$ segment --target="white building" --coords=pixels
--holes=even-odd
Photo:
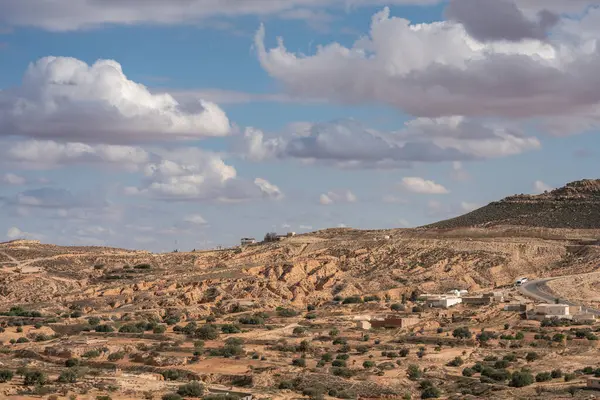
[[[448,308],[460,303],[462,303],[462,298],[457,296],[449,295],[430,295],[426,298],[425,302],[428,307],[441,308]]]
[[[566,316],[570,315],[570,306],[566,304],[551,304],[545,303],[536,305],[534,310],[535,314],[538,314],[550,316]]]
[[[242,238],[241,241],[241,245],[245,245],[254,244],[256,243],[256,239],[254,238]]]

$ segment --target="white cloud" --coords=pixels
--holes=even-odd
[[[336,191],[330,191],[325,194],[321,194],[319,200],[320,204],[325,205],[330,205],[336,203],[353,203],[357,201],[357,198],[355,194],[348,190],[340,190]]]
[[[189,215],[184,218],[184,222],[185,222],[196,225],[205,225],[208,223],[207,222],[201,215],[197,214],[191,214],[193,215]]]
[[[354,7],[368,5],[393,4],[405,4],[428,5],[435,4],[442,0],[266,0],[173,0],[169,1],[107,0],[51,0],[36,4],[35,8],[28,7],[28,3],[8,0],[0,0],[0,8],[3,12],[0,16],[0,22],[10,26],[31,26],[53,31],[62,31],[89,28],[107,24],[118,24],[127,25],[149,23],[167,24],[192,23],[211,18],[251,15],[275,15],[283,13],[285,18],[304,19],[319,18],[319,22],[324,23],[324,17],[318,9],[332,6],[345,7]]]
[[[300,230],[309,231],[313,229],[313,226],[311,225],[300,225],[299,228]]]
[[[9,240],[22,239],[36,239],[38,240],[42,238],[42,235],[31,233],[25,232],[20,229],[16,227],[12,227],[7,230],[6,236]]]
[[[431,117],[458,115],[474,117],[553,117],[575,115],[588,112],[592,107],[595,116],[600,116],[600,92],[591,93],[588,88],[600,85],[600,54],[596,50],[595,41],[582,37],[579,30],[574,35],[564,31],[564,19],[557,24],[549,38],[544,40],[524,39],[516,42],[494,41],[483,43],[473,38],[461,24],[448,21],[414,24],[403,18],[392,18],[388,9],[373,15],[370,32],[349,47],[336,43],[319,46],[314,54],[289,53],[280,39],[276,48],[267,49],[264,44],[265,32],[263,27],[258,31],[255,41],[259,59],[264,69],[293,95],[330,99],[342,103],[381,103],[393,106],[412,115]],[[541,9],[546,2],[518,1],[524,7],[535,4]]]
[[[17,164],[20,168],[35,169],[43,169],[54,168],[74,164],[93,164],[114,165],[133,171],[137,170],[140,166],[150,161],[151,155],[143,149],[138,147],[118,145],[104,145],[100,144],[92,145],[75,142],[60,143],[52,140],[27,140],[18,142],[13,142],[6,144],[0,153],[5,161]]]
[[[422,178],[418,177],[406,177],[402,179],[401,186],[406,190],[414,193],[425,194],[446,194],[450,192],[443,186],[431,180],[426,180]]]
[[[452,165],[451,178],[457,181],[465,181],[470,179],[470,174],[464,168],[462,163],[458,161],[456,161],[452,163]]]
[[[546,191],[550,191],[554,189],[553,187],[547,184],[540,180],[536,180],[538,181],[535,181],[533,186],[535,194],[536,193],[542,193]]]
[[[170,94],[152,94],[142,85],[127,79],[119,63],[112,60],[98,60],[91,66],[80,60],[64,57],[45,57],[30,65],[26,72],[21,86],[0,92],[0,131],[5,135],[18,135],[41,139],[56,139],[81,142],[120,143],[155,140],[194,139],[213,136],[225,136],[231,131],[227,115],[214,103],[198,101],[193,104],[180,105]]]
[[[323,163],[331,163],[340,168],[398,168],[410,166],[410,162],[435,162],[485,159],[509,156],[541,148],[538,138],[527,136],[516,128],[499,126],[491,123],[486,124],[460,117],[444,117],[435,119],[420,118],[406,122],[401,130],[393,132],[381,132],[366,127],[352,119],[340,120],[328,123],[302,124],[297,133],[281,137],[267,138],[262,131],[251,128],[246,129],[242,141],[236,150],[252,161],[259,161],[290,158],[306,161],[319,161]]]
[[[27,183],[27,181],[24,177],[17,175],[13,173],[5,173],[0,180],[0,182],[4,183],[8,185],[23,185]]]
[[[262,178],[256,178],[253,183],[259,188],[262,193],[264,198],[265,197],[270,199],[281,200],[284,196],[281,190],[275,185]]]

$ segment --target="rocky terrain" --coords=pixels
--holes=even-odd
[[[581,180],[567,184],[561,188],[538,195],[515,195],[493,203],[462,216],[430,225],[427,228],[489,227],[503,225],[534,227],[584,229],[600,229],[600,180]]]
[[[29,398],[130,399],[227,398],[220,390],[252,393],[257,398],[416,398],[425,396],[455,398],[563,398],[577,394],[585,383],[584,366],[600,373],[593,325],[583,333],[564,326],[543,327],[536,321],[524,321],[518,312],[503,313],[501,303],[474,308],[462,306],[449,310],[425,310],[418,298],[421,293],[445,293],[456,288],[475,293],[501,290],[507,298],[523,301],[511,285],[517,277],[566,276],[551,285],[565,298],[582,301],[599,286],[580,275],[600,280],[596,272],[600,254],[599,181],[581,181],[539,196],[513,196],[458,218],[426,228],[377,231],[330,229],[273,242],[219,250],[154,254],[147,252],[98,247],[63,247],[22,240],[0,244],[0,398]],[[360,330],[353,320],[365,314],[392,313],[418,322],[409,328]],[[571,377],[545,384],[545,373],[557,366],[558,360]],[[515,387],[513,374],[542,374],[542,380]],[[491,341],[471,334],[462,338],[460,329],[490,332]],[[538,364],[527,358],[534,350],[541,357]],[[485,367],[487,372],[462,370]],[[496,363],[504,357],[512,361]]]

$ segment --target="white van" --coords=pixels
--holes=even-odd
[[[516,286],[520,286],[527,282],[528,280],[528,278],[524,277],[517,279],[515,283]]]

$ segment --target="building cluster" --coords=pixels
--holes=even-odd
[[[560,304],[562,303],[555,304],[541,303],[543,304],[538,304],[532,309],[527,311],[527,315],[528,319],[542,320],[545,319],[567,319],[577,322],[596,321],[596,315],[584,312],[580,306],[574,306],[566,304]]]
[[[263,242],[274,242],[279,241],[296,236],[296,232],[289,232],[283,235],[279,235],[279,234],[272,232],[270,232],[265,235]],[[258,242],[255,238],[248,237],[244,238],[241,238],[241,246],[255,244]]]
[[[423,294],[417,299],[424,302],[427,307],[436,308],[449,308],[458,304],[463,303],[466,305],[487,305],[495,303],[499,303],[504,301],[504,296],[502,292],[492,292],[474,296],[469,296],[467,290],[453,290],[445,294]]]

